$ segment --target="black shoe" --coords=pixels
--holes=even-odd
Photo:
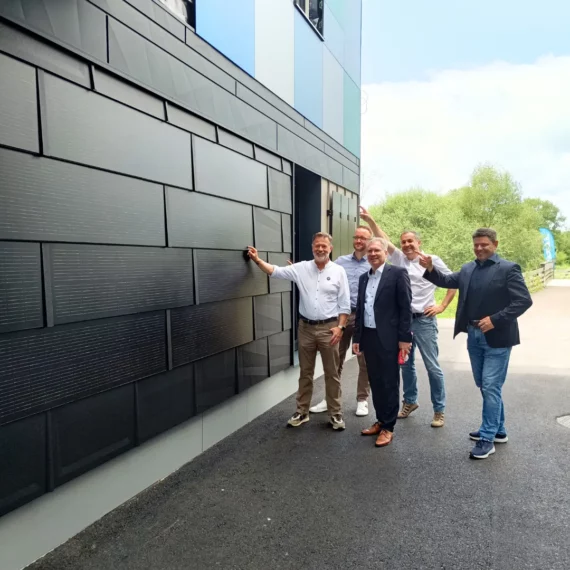
[[[502,433],[497,433],[494,439],[494,443],[504,443],[508,442],[508,437],[506,433],[500,434]],[[479,441],[480,439],[480,433],[478,430],[469,433],[469,438],[474,441]]]
[[[475,459],[484,459],[488,458],[491,454],[495,453],[495,448],[494,443],[483,440],[479,440],[471,451],[470,454],[470,458]]]

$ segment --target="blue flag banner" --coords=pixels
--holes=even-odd
[[[551,231],[546,228],[540,228],[539,230],[542,235],[543,245],[543,252],[545,261],[548,262],[554,261],[556,258],[556,249],[555,244],[554,237]]]

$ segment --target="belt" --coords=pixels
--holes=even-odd
[[[327,319],[321,320],[311,320],[307,319],[301,315],[299,316],[300,320],[301,320],[307,324],[312,325],[316,325],[323,324],[331,322],[338,320],[338,317],[332,317]]]
[[[427,316],[423,313],[412,313],[412,318],[414,319],[423,317]]]
[[[478,327],[480,321],[478,320],[468,320],[468,325],[475,327]]]

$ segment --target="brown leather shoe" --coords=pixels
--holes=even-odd
[[[380,432],[377,439],[376,438],[375,446],[378,447],[383,447],[388,445],[392,442],[393,436],[393,432],[384,429],[380,431]]]
[[[366,428],[361,431],[361,434],[366,436],[371,435],[378,435],[381,431],[381,425],[379,422],[375,422],[370,428]]]

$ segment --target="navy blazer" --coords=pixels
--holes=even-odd
[[[412,313],[411,304],[412,298],[410,281],[407,269],[392,265],[385,264],[376,292],[374,306],[374,313],[377,333],[382,346],[386,350],[399,350],[399,342],[412,342],[411,330],[412,320]],[[353,343],[360,343],[364,324],[364,308],[369,272],[360,275],[353,339]]]
[[[532,305],[532,300],[524,279],[519,265],[494,255],[495,263],[485,271],[481,285],[482,290],[480,312],[490,317],[495,328],[484,334],[489,346],[493,348],[504,348],[520,344],[520,339],[517,319]],[[477,263],[473,261],[462,266],[461,271],[451,274],[445,275],[435,268],[430,272],[426,270],[423,277],[439,287],[459,290],[459,297],[456,315],[454,337],[461,332],[467,332],[468,320],[466,312],[468,291],[472,275]]]

